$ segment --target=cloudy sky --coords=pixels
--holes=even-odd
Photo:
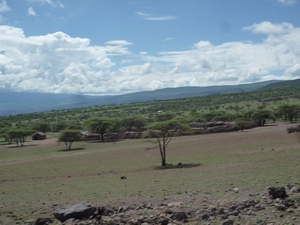
[[[248,83],[274,79],[300,79],[300,4],[299,0],[98,0],[0,0],[0,91],[27,91],[57,93],[96,94],[119,94],[170,87],[189,86],[203,86]]]

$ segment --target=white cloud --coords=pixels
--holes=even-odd
[[[176,20],[176,17],[171,15],[164,15],[166,16],[151,17],[145,17],[144,19],[152,21],[163,21],[172,20]]]
[[[299,63],[297,64],[296,64],[293,66],[287,69],[286,68],[285,74],[289,77],[293,78],[294,77],[300,77],[300,63]]]
[[[9,26],[0,26],[0,48],[5,54],[1,54],[0,67],[0,83],[5,87],[16,91],[29,90],[47,92],[61,92],[65,91],[69,93],[100,92],[105,92],[108,88],[108,82],[111,82],[112,87],[115,87],[115,82],[111,81],[108,75],[102,75],[109,73],[107,70],[111,69],[115,64],[108,55],[121,55],[124,51],[127,55],[128,51],[123,45],[105,46],[90,46],[90,39],[72,37],[62,32],[58,32],[42,36],[34,36],[26,37],[22,29]]]
[[[164,41],[173,41],[175,39],[173,38],[165,38]]]
[[[126,40],[113,40],[105,42],[102,46],[92,46],[87,38],[72,37],[62,32],[58,32],[45,35],[27,37],[22,29],[10,26],[0,26],[0,89],[7,89],[17,91],[26,91],[26,90],[57,93],[62,92],[73,93],[112,94],[142,91],[168,87],[189,86],[201,86],[255,82],[272,79],[288,79],[300,77],[300,29],[291,25],[269,23],[270,27],[289,27],[282,32],[270,29],[263,29],[267,37],[262,41],[257,43],[247,42],[231,42],[215,45],[208,41],[200,40],[189,49],[184,51],[173,51],[161,52],[155,56],[145,52],[132,53],[129,48],[134,44]],[[262,24],[256,24],[249,27],[258,27]],[[284,70],[282,75],[277,75]]]
[[[28,15],[33,16],[37,16],[37,15],[33,8],[31,7],[29,7],[28,10]]]
[[[153,15],[142,12],[137,12],[135,13],[143,18],[143,19],[153,21],[161,21],[174,20],[178,19],[174,16],[170,15],[157,16],[153,16]]]
[[[297,3],[297,0],[277,0],[278,2],[283,4],[286,5],[292,5]]]
[[[1,0],[0,3],[0,12],[5,12],[10,10],[10,9],[7,5],[6,1],[5,0]]]
[[[258,24],[254,24],[251,26],[245,27],[242,29],[252,31],[253,33],[272,34],[282,34],[287,33],[294,29],[294,27],[292,24],[288,23],[275,24],[268,21],[264,21],[264,22]]]
[[[48,4],[54,7],[59,7],[63,8],[64,6],[61,2],[57,0],[58,1],[48,0],[27,0],[30,2],[35,2],[43,4]]]
[[[7,4],[5,0],[1,0],[0,3],[0,13],[1,13],[5,12],[10,11],[10,9]],[[4,17],[0,14],[0,23],[2,23],[6,20],[5,17]]]
[[[125,46],[128,45],[132,45],[132,43],[125,40],[113,40],[111,41],[105,42],[105,45],[121,45]]]

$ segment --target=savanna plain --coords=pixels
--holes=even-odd
[[[121,205],[135,205],[145,202],[151,202],[158,205],[162,202],[170,202],[179,201],[196,204],[204,200],[210,201],[246,199],[250,196],[258,196],[267,193],[267,187],[273,186],[280,187],[286,187],[289,183],[300,184],[300,141],[295,134],[288,134],[286,129],[292,124],[280,122],[247,130],[235,132],[174,137],[167,148],[167,162],[175,166],[160,168],[160,152],[150,139],[123,140],[103,143],[96,141],[74,143],[71,150],[66,151],[63,143],[59,143],[55,135],[48,135],[47,139],[38,141],[26,141],[24,147],[17,147],[13,144],[9,145],[4,142],[0,142],[0,224],[9,224],[15,222],[21,224],[25,221],[40,216],[51,216],[55,210],[65,205],[86,202],[99,206],[117,207]],[[274,212],[270,217],[279,217],[279,212]],[[300,195],[295,193],[292,197],[300,200]],[[233,188],[238,188],[238,192],[233,192]],[[120,179],[123,175],[128,179]]]

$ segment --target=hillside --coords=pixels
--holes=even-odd
[[[189,87],[167,88],[158,90],[141,92],[127,94],[114,96],[92,96],[82,95],[60,94],[41,93],[23,92],[0,92],[0,116],[11,115],[35,112],[39,112],[55,110],[88,107],[97,105],[101,106],[102,105],[123,104],[135,102],[141,102],[172,99],[220,94],[224,94],[246,92],[254,90],[279,82],[281,82],[276,80],[247,84],[201,87]]]
[[[278,88],[284,88],[291,87],[300,86],[300,79],[295,79],[297,80],[279,81],[281,82],[272,83],[260,88],[262,90]]]

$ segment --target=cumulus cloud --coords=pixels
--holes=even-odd
[[[0,63],[0,82],[3,87],[17,91],[28,90],[47,92],[66,92],[70,93],[85,92],[102,92],[107,89],[106,86],[110,76],[104,75],[107,71],[116,64],[107,55],[112,54],[119,55],[123,53],[127,55],[128,51],[123,45],[105,46],[91,46],[89,39],[84,38],[72,37],[62,32],[58,32],[41,36],[34,36],[26,37],[22,29],[9,26],[0,26],[0,50],[2,51]],[[115,86],[114,81],[111,86]]]
[[[29,7],[28,10],[28,15],[31,16],[37,16],[37,15],[33,8],[31,7]]]
[[[292,24],[288,23],[275,24],[268,21],[264,21],[264,22],[258,24],[254,24],[250,26],[242,28],[245,30],[249,30],[253,32],[253,33],[272,34],[282,34],[287,33],[294,29],[294,27]]]
[[[277,0],[278,2],[283,4],[286,5],[292,5],[297,3],[297,0]]]
[[[299,63],[297,64],[296,64],[293,66],[287,69],[286,68],[285,74],[289,77],[300,77],[300,63]]]
[[[180,51],[166,51],[155,55],[145,52],[132,53],[129,48],[134,44],[126,40],[112,40],[98,46],[91,45],[90,40],[86,38],[72,37],[65,33],[59,32],[38,36],[26,36],[22,29],[10,26],[0,26],[0,90],[29,91],[64,93],[117,94],[169,87],[188,86],[200,86],[247,83],[273,79],[288,79],[300,77],[300,29],[291,25],[269,23],[270,27],[285,27],[284,32],[272,29],[263,29],[266,37],[263,41],[255,43],[249,42],[227,42],[217,45],[205,40],[200,40],[192,45],[188,50]],[[252,25],[250,30],[263,26],[264,23]],[[278,76],[280,72],[284,74]]]

